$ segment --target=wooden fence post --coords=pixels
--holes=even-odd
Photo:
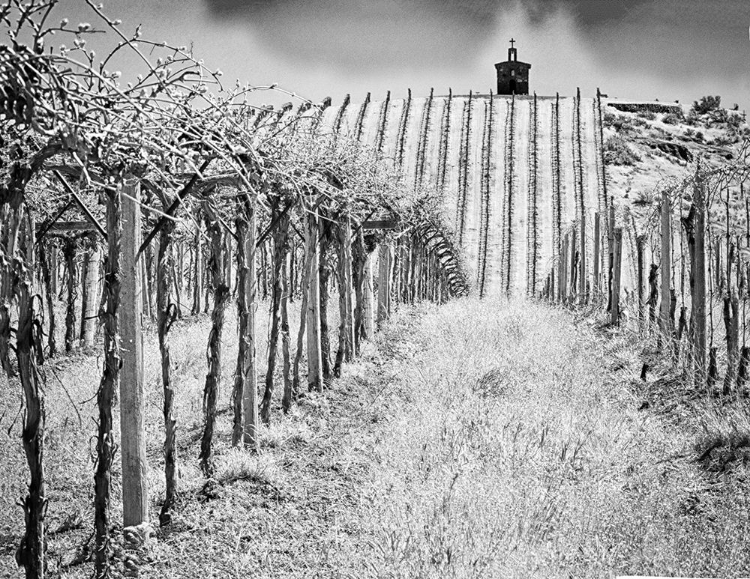
[[[85,275],[83,280],[84,298],[82,302],[82,310],[81,339],[84,347],[90,347],[94,345],[94,338],[96,323],[98,304],[99,289],[100,257],[99,247],[96,240],[92,240],[91,245],[87,250],[85,256]]]
[[[196,209],[195,214],[194,254],[194,269],[192,273],[193,293],[193,299],[191,313],[193,315],[197,315],[201,313],[201,301],[203,288],[202,283],[203,278],[202,255],[202,242],[199,210]]]
[[[377,321],[379,327],[389,318],[391,309],[391,266],[393,249],[389,243],[382,243],[379,249],[379,261],[378,298]]]
[[[354,319],[353,294],[353,276],[352,269],[353,265],[352,250],[351,219],[348,215],[343,226],[344,232],[343,238],[344,244],[343,250],[344,260],[342,265],[344,269],[346,309],[346,340],[347,346],[345,350],[345,361],[350,362],[354,359],[355,353]]]
[[[563,240],[562,251],[560,259],[560,272],[559,276],[560,282],[560,296],[559,298],[561,303],[565,303],[567,301],[568,281],[568,266],[569,244],[569,234],[565,234]]]
[[[607,279],[608,305],[608,310],[611,310],[612,283],[613,281],[614,253],[614,239],[615,217],[614,199],[611,197],[609,209],[609,217],[607,225],[608,233],[608,248]]]
[[[574,301],[578,293],[578,268],[579,264],[578,247],[578,234],[577,230],[574,226],[571,232],[570,265],[569,268],[569,278],[568,283],[571,299],[571,301]]]
[[[239,338],[244,341],[244,360],[242,360],[242,372],[244,373],[243,396],[243,413],[244,417],[242,430],[244,447],[255,452],[259,452],[259,443],[257,432],[259,421],[257,394],[256,337],[255,326],[255,312],[257,307],[256,246],[256,204],[254,199],[247,202],[246,210],[247,224],[247,230],[245,239],[239,239],[243,246],[241,250],[241,286],[238,290],[238,299],[243,300],[241,316],[241,321],[246,326],[244,335]]]
[[[372,264],[374,256],[373,252],[367,253],[363,274],[363,282],[362,286],[363,302],[364,324],[364,338],[369,340],[373,338],[374,334],[374,308],[373,279]]]
[[[611,321],[612,325],[619,325],[620,307],[621,261],[622,263],[622,228],[615,228],[614,234],[613,253],[613,263],[612,284],[611,301],[612,305],[611,310]]]
[[[671,240],[670,217],[670,202],[668,193],[665,189],[662,193],[661,208],[661,256],[660,260],[661,282],[660,331],[661,329],[660,344],[663,339],[668,347],[671,334],[670,311],[671,304],[670,302],[671,290],[670,284],[671,268]]]
[[[580,247],[580,269],[579,292],[581,303],[587,303],[588,299],[587,294],[587,274],[586,247],[586,242],[587,238],[586,233],[586,216],[585,211],[582,211],[581,220]]]
[[[53,299],[56,298],[58,291],[58,276],[59,272],[58,263],[58,255],[59,249],[55,241],[51,241],[49,244],[49,255],[50,261],[49,265],[50,273],[50,289]]]
[[[594,279],[593,288],[593,292],[594,296],[597,296],[600,288],[600,262],[601,258],[600,254],[601,234],[601,224],[600,213],[596,212],[594,216],[594,250],[593,257],[594,261],[593,268],[593,275]]]
[[[136,180],[126,179],[123,187],[122,210],[123,231],[122,240],[122,274],[120,319],[121,335],[122,363],[120,389],[123,526],[134,526],[148,521],[148,502],[146,450],[144,415],[145,405],[143,371],[142,311],[143,301],[141,279],[142,267],[136,256],[141,243],[140,187]]]
[[[706,222],[705,191],[702,177],[698,167],[694,189],[693,201],[694,216],[692,236],[691,275],[691,300],[692,304],[691,321],[693,325],[693,346],[694,384],[695,388],[703,388],[706,384],[706,265],[705,236]]]
[[[646,328],[645,303],[645,285],[644,281],[645,273],[645,236],[637,236],[637,289],[638,317],[639,327],[643,332]]]
[[[317,210],[308,209],[306,216],[307,227],[306,232],[306,246],[308,254],[311,258],[311,269],[309,277],[308,293],[307,316],[306,324],[307,336],[308,391],[322,391],[323,384],[321,351],[320,344],[320,314],[318,235],[318,219]]]

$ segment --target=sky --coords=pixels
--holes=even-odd
[[[361,102],[369,91],[375,100],[382,100],[389,89],[397,99],[410,88],[415,96],[427,96],[433,87],[436,94],[487,92],[495,86],[494,63],[506,60],[510,38],[516,38],[519,60],[531,63],[530,89],[540,95],[573,95],[579,86],[584,96],[593,96],[597,88],[614,98],[691,102],[706,94],[720,95],[726,107],[738,102],[741,109],[750,110],[750,0],[467,0],[461,3],[448,0],[103,0],[107,14],[122,19],[126,30],[142,23],[144,37],[193,47],[196,55],[213,68],[220,68],[229,80],[258,85],[276,84],[317,102],[330,95],[336,103],[349,93],[353,102]],[[83,0],[61,0],[61,14],[96,23]]]

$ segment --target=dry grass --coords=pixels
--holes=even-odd
[[[667,422],[640,410],[640,401],[628,387],[641,368],[631,342],[606,339],[593,333],[589,323],[572,324],[569,314],[522,302],[512,304],[460,301],[428,314],[421,322],[419,346],[395,366],[402,378],[389,396],[388,407],[393,416],[378,447],[380,466],[371,484],[376,499],[370,510],[379,549],[370,574],[381,577],[603,577],[615,574],[702,576],[737,576],[750,570],[746,541],[750,527],[745,485],[741,479],[725,480],[720,485],[686,457],[692,457],[692,440]]]
[[[375,577],[379,578],[478,577],[604,577],[620,574],[730,577],[750,573],[750,557],[745,544],[750,532],[745,460],[750,424],[744,407],[694,401],[665,405],[642,410],[644,398],[666,388],[662,380],[647,392],[636,387],[642,357],[633,334],[601,334],[591,319],[529,303],[481,302],[466,299],[438,308],[403,309],[325,395],[311,395],[286,418],[276,409],[273,426],[261,430],[261,456],[230,448],[229,386],[235,353],[233,320],[227,327],[225,373],[216,438],[217,473],[209,482],[201,476],[197,462],[208,320],[204,317],[175,326],[173,352],[179,394],[181,494],[173,525],[161,531],[141,562],[142,577]],[[52,536],[49,541],[51,577],[90,577],[91,563],[64,567],[81,553],[92,530],[92,466],[89,453],[94,402],[81,405],[81,427],[65,392],[53,378],[48,387],[50,426],[47,452]],[[12,556],[21,534],[21,512],[11,504],[23,490],[25,471],[16,425],[5,435],[17,407],[17,387],[0,382],[2,512],[0,516],[0,576],[14,577]],[[161,446],[161,398],[155,342],[147,340],[148,421],[152,516],[155,520],[163,494]],[[98,384],[98,363],[92,357],[59,360],[56,373],[76,403],[92,396]],[[114,489],[113,518],[119,518],[119,488]]]

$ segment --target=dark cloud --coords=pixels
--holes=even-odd
[[[218,23],[240,20],[253,38],[287,66],[319,71],[349,79],[368,74],[413,76],[430,70],[436,77],[461,75],[490,46],[499,59],[504,52],[506,39],[497,39],[498,30],[520,39],[523,52],[534,58],[536,79],[560,84],[561,78],[573,86],[605,77],[614,83],[616,78],[628,79],[621,84],[640,94],[672,86],[704,91],[716,86],[736,87],[735,92],[749,85],[747,63],[750,56],[747,27],[750,22],[750,1],[746,0],[333,0],[201,0]],[[578,52],[563,51],[549,37],[549,33],[561,29],[566,31],[564,41]],[[557,55],[565,53],[568,60],[561,62]]]
[[[524,5],[534,21],[538,21],[562,9],[570,13],[585,31],[618,22],[637,12],[642,7],[649,4],[649,0],[540,0]]]
[[[517,2],[513,0],[464,0],[460,2],[453,0],[372,0],[366,3],[352,3],[356,10],[364,13],[382,10],[391,10],[397,13],[406,10],[410,12],[436,15],[446,19],[483,26],[491,24],[504,10],[514,6]],[[651,0],[526,0],[519,3],[532,18],[534,22],[538,22],[562,9],[569,11],[586,29],[618,21],[645,5],[652,4]],[[305,5],[313,5],[317,10],[325,12],[332,9],[340,9],[339,3],[334,0],[204,0],[212,12],[219,17],[246,16],[251,19],[281,13],[292,16],[294,11]]]

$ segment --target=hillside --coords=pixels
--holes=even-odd
[[[678,105],[667,105],[660,103],[628,103],[626,107],[618,101],[606,99],[603,117],[608,183],[611,193],[624,202],[631,204],[637,212],[638,207],[651,202],[659,185],[672,178],[679,179],[686,177],[688,165],[701,157],[704,163],[714,167],[734,158],[736,148],[750,132],[743,113],[728,110],[718,107],[701,114],[692,113],[692,106]]]
[[[696,115],[689,106],[656,102],[634,102],[608,98],[466,95],[443,96],[415,97],[364,102],[355,104],[347,97],[340,104],[322,103],[323,109],[309,108],[297,130],[355,140],[378,152],[400,169],[407,183],[439,191],[443,195],[445,215],[464,254],[469,276],[481,296],[538,294],[558,261],[562,236],[575,231],[580,241],[581,225],[585,219],[586,263],[593,263],[594,213],[605,215],[613,198],[618,218],[634,237],[627,211],[636,217],[636,229],[650,212],[657,188],[671,178],[685,178],[688,165],[700,156],[710,167],[732,158],[734,146],[749,132],[743,115],[709,102],[707,111]],[[287,108],[257,120],[273,128],[294,118],[297,111]],[[635,287],[633,255],[623,255],[624,286]]]

